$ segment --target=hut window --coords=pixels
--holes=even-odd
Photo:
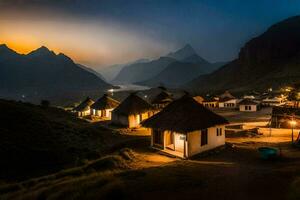
[[[207,144],[208,142],[208,130],[206,129],[202,129],[201,132],[201,146],[203,146]]]

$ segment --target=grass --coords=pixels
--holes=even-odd
[[[0,155],[1,159],[0,172],[0,179],[10,181],[19,180],[23,180],[56,172],[62,169],[83,165],[88,160],[93,160],[112,152],[112,148],[116,145],[120,145],[129,140],[134,140],[134,137],[126,137],[112,131],[98,124],[92,124],[77,118],[70,113],[58,108],[50,107],[43,107],[25,103],[4,100],[0,100],[0,109],[2,113],[0,117],[1,124],[0,129]]]
[[[1,199],[37,199],[42,198],[45,196],[50,199],[52,198],[57,199],[65,199],[68,194],[72,193],[71,197],[69,194],[68,199],[82,199],[85,194],[84,190],[90,190],[92,186],[98,189],[102,187],[100,193],[96,192],[94,195],[98,194],[105,195],[111,190],[116,190],[116,186],[117,182],[112,174],[117,171],[129,169],[128,163],[134,161],[135,157],[133,151],[129,149],[121,149],[118,153],[102,157],[102,158],[88,162],[82,166],[60,171],[60,172],[47,176],[37,178],[14,184],[5,185],[0,188]],[[112,193],[108,195],[115,195]]]

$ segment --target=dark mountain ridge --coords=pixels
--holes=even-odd
[[[285,20],[274,25],[261,35],[247,42],[244,47],[240,49],[239,57],[218,70],[210,74],[201,76],[187,84],[186,87],[196,92],[219,91],[225,90],[242,91],[254,89],[264,90],[270,87],[277,88],[285,85],[294,83],[300,79],[300,16],[296,16]]]
[[[162,84],[169,86],[177,86],[193,79],[199,75],[211,72],[217,67],[213,65],[198,55],[196,51],[189,44],[174,52],[169,53],[164,57],[160,57],[159,59],[148,62],[130,65],[123,68],[113,82],[130,83],[136,83],[149,86],[156,86]]]
[[[10,49],[5,45],[1,45],[0,50],[0,95],[2,98],[21,99],[28,101],[40,101],[40,99],[54,99],[58,96],[62,96],[70,99],[77,95],[90,91],[98,91],[105,90],[111,86],[93,74],[81,68],[68,57],[61,53],[57,55],[45,47],[42,47],[26,55],[19,54]]]

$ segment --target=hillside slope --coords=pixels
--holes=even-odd
[[[263,90],[270,87],[276,88],[279,87],[296,82],[300,79],[300,16],[296,16],[285,20],[272,26],[263,34],[249,41],[245,45],[240,51],[238,59],[234,60],[218,70],[208,75],[201,76],[187,84],[186,88],[198,92],[227,90],[240,91],[255,89]]]
[[[49,107],[43,107],[30,104],[20,103],[12,101],[0,100],[0,109],[2,113],[0,117],[1,124],[0,129],[0,154],[1,158],[0,173],[0,179],[21,179],[50,173],[66,167],[75,166],[80,163],[82,159],[92,159],[97,158],[114,145],[121,141],[123,137],[117,134],[112,134],[112,132],[98,125],[93,125],[77,118],[61,109]]]

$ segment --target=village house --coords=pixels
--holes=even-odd
[[[183,158],[187,158],[205,151],[210,150],[225,144],[225,124],[228,123],[226,119],[216,114],[209,110],[189,96],[187,94],[181,98],[172,102],[160,112],[148,119],[142,122],[143,127],[151,128],[151,146],[156,149],[162,150],[166,153]]]
[[[130,94],[119,106],[112,111],[112,123],[116,125],[124,126],[130,128],[135,128],[140,127],[140,123],[144,120],[152,116],[154,112],[154,110],[153,106],[135,94]]]
[[[281,96],[269,96],[263,99],[261,103],[262,103],[263,106],[280,106],[285,104],[286,100],[286,99],[283,95]]]
[[[90,107],[93,103],[94,105],[94,101],[88,97],[76,107],[72,111],[76,113],[78,117],[82,117],[87,116],[91,114],[91,110]]]
[[[237,108],[237,107],[239,100],[235,98],[226,97],[224,98],[220,98],[219,101],[219,108]]]
[[[163,108],[169,104],[169,103],[173,101],[171,94],[164,90],[160,92],[151,102],[151,103],[155,108],[159,110]]]
[[[255,112],[259,110],[260,110],[260,103],[251,99],[244,99],[240,102],[239,103],[239,111],[244,112]]]
[[[95,103],[91,105],[91,114],[95,116],[102,117],[100,118],[105,118],[109,120],[111,119],[111,114],[113,110],[114,109],[120,104],[119,102],[113,99],[106,94],[105,94],[100,98],[95,102]]]
[[[203,105],[204,106],[208,108],[217,108],[219,107],[219,103],[218,100],[220,100],[216,97],[208,97],[204,98],[204,99],[202,103]]]
[[[219,96],[219,100],[218,107],[221,108],[236,108],[238,103],[238,99],[233,96],[229,91],[225,91],[224,93]]]

